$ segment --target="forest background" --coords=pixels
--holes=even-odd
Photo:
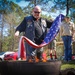
[[[56,16],[58,16],[60,14],[68,15],[68,13],[71,17],[73,22],[75,23],[75,12],[74,14],[75,10],[75,0],[49,0],[51,1],[47,0],[0,0],[0,52],[5,51],[14,51],[18,50],[19,40],[20,36],[24,35],[23,34],[22,32],[18,38],[16,38],[14,37],[15,29],[21,22],[24,18],[24,17],[29,15],[30,14],[31,14],[32,9],[35,5],[39,5],[41,7],[42,11],[43,11],[41,15],[42,15],[43,18],[51,19],[52,18],[56,18]],[[59,46],[57,46],[57,51],[58,55],[63,55],[63,46],[61,45]],[[24,1],[25,2],[25,6],[21,6],[17,3],[21,1]],[[61,37],[59,33],[57,36],[57,42],[60,42],[61,40],[60,41]],[[46,46],[45,48],[47,48]]]

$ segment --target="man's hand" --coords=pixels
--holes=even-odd
[[[72,39],[73,42],[75,40],[73,36]]]
[[[15,34],[15,36],[19,36],[19,31],[16,31]]]
[[[19,31],[16,31],[14,35],[15,39],[15,40],[19,41],[20,37],[19,36]]]

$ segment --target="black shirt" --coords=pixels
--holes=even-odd
[[[34,40],[36,44],[41,44],[45,37],[47,32],[47,28],[50,28],[52,24],[52,22],[46,19],[42,18],[40,18],[37,22],[36,17],[35,19],[32,15],[32,18],[34,23],[35,35]],[[16,31],[25,32],[26,28],[26,16],[23,21],[21,23],[16,29]],[[44,19],[46,21],[46,25],[47,25],[44,30],[45,30],[44,32],[41,26],[41,19]],[[31,34],[26,34],[29,35]],[[30,37],[31,37],[31,36],[30,35]]]

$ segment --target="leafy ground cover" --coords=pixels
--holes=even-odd
[[[75,70],[75,60],[71,60],[73,61],[66,62],[62,61],[61,70],[64,70],[70,68],[74,68]]]

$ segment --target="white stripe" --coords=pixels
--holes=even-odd
[[[23,36],[22,36],[19,41],[19,45],[18,54],[18,58],[20,58],[21,52],[21,43]]]

